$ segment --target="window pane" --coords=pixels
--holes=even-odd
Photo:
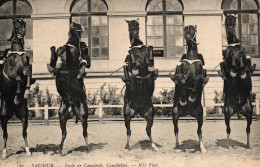
[[[147,37],[147,45],[150,45],[155,47],[155,39],[151,37]]]
[[[155,36],[163,36],[163,26],[155,26]]]
[[[99,35],[100,37],[100,27],[93,27],[92,26],[91,31],[92,36],[98,37]]]
[[[224,0],[222,3],[222,7],[220,8],[224,9],[237,10],[238,8],[238,4],[237,0]]]
[[[167,26],[166,28],[167,40],[167,57],[180,57],[183,53],[183,24],[182,15],[176,15],[172,16],[168,15],[166,17]],[[170,24],[174,23],[172,24],[174,25],[168,25],[169,21],[170,22]],[[174,20],[172,21],[169,20]]]
[[[167,26],[166,30],[167,32],[167,36],[174,36],[175,32],[174,34],[174,26]]]
[[[103,47],[108,47],[108,38],[100,38],[99,43],[100,41],[100,46]]]
[[[154,16],[155,18],[155,25],[163,25],[163,17],[161,16]]]
[[[163,47],[163,38],[158,37],[158,38],[155,39],[156,43],[155,46],[158,47]]]
[[[91,12],[107,12],[107,7],[105,3],[104,3],[100,0],[91,0]]]
[[[92,48],[92,57],[99,57],[100,56],[99,53],[99,48]]]
[[[5,20],[0,20],[0,26],[1,24],[0,33],[0,51],[4,51],[5,49],[10,48],[10,44],[12,44],[8,41],[7,41],[11,36],[13,24],[12,26],[12,21],[11,19],[7,19]]]
[[[166,3],[166,11],[182,11],[183,10],[182,7],[181,3],[177,0],[167,0]]]
[[[163,11],[162,2],[162,0],[154,0],[150,1],[150,2],[147,7],[147,11]]]
[[[96,54],[91,56],[98,57],[108,57],[108,52],[109,54],[108,48],[108,44],[109,38],[108,40],[109,33],[108,24],[108,20],[107,16],[91,16],[91,29],[92,41],[92,45],[93,49],[92,50],[92,54]]]
[[[31,15],[32,13],[32,9],[28,3],[24,1],[17,1],[16,11],[17,15],[29,15],[27,14]]]
[[[155,23],[155,17],[153,16],[147,16],[147,25],[154,25]]]
[[[174,16],[170,16],[170,15],[166,17],[166,24],[169,25],[174,25]]]
[[[72,5],[71,12],[74,13],[88,12],[88,0],[75,0],[73,4]]]
[[[255,2],[253,1],[255,0],[241,0],[241,9],[257,9],[257,6]]]
[[[92,37],[92,46],[95,47],[99,47],[100,45],[99,38],[95,37]]]
[[[155,36],[154,29],[156,28],[153,26],[147,26],[147,36]]]
[[[108,57],[109,52],[108,48],[101,48],[101,53],[100,57]]]
[[[0,8],[1,10],[0,11],[0,15],[13,15],[13,2],[12,1],[8,1],[4,3]]]

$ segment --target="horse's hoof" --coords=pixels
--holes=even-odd
[[[30,153],[29,147],[26,147],[26,154],[27,156],[31,156],[31,151]]]
[[[128,144],[125,146],[125,150],[126,149],[130,150],[130,148]]]
[[[89,146],[86,146],[86,153],[89,153]]]
[[[180,147],[177,143],[174,149],[180,149]]]
[[[152,145],[153,150],[158,151],[159,149],[154,143],[150,144]]]
[[[200,146],[201,153],[207,153],[207,151],[202,143]]]
[[[207,153],[207,151],[204,147],[202,150],[201,148],[201,153]]]
[[[7,155],[6,153],[6,149],[3,149],[2,154],[2,158],[5,159],[6,159]]]

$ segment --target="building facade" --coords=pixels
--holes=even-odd
[[[157,93],[164,88],[169,89],[175,86],[169,77],[169,72],[175,68],[181,57],[186,51],[183,35],[183,28],[187,25],[197,25],[197,39],[199,52],[203,55],[205,62],[205,67],[211,77],[209,82],[206,87],[207,100],[211,102],[214,95],[214,90],[221,90],[223,82],[215,70],[222,59],[222,52],[227,46],[224,22],[224,13],[233,13],[237,14],[237,34],[243,46],[252,59],[252,62],[257,64],[257,70],[260,70],[260,13],[259,0],[0,0],[0,52],[9,47],[10,43],[6,40],[10,37],[12,28],[11,21],[11,17],[18,17],[25,18],[27,25],[27,33],[25,37],[25,45],[26,49],[31,55],[32,59],[33,75],[43,87],[48,86],[50,90],[56,91],[54,78],[49,75],[46,66],[50,59],[50,47],[54,46],[58,47],[64,45],[67,40],[69,27],[70,22],[76,22],[81,24],[85,30],[82,36],[82,41],[86,42],[89,48],[89,54],[92,59],[92,65],[85,80],[86,86],[89,91],[97,89],[104,83],[115,85],[120,89],[124,86],[120,78],[122,71],[120,71],[111,77],[108,77],[110,73],[124,65],[124,60],[128,52],[130,45],[127,20],[139,19],[140,29],[140,38],[145,44],[154,46],[155,65],[159,70],[160,75],[156,83],[156,91]],[[257,98],[260,98],[260,82],[259,73],[257,72],[253,79],[253,92],[257,93]]]

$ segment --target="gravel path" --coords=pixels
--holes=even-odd
[[[90,150],[88,154],[85,153],[84,141],[82,135],[82,129],[80,124],[69,123],[67,126],[67,137],[64,146],[64,152],[67,154],[62,156],[56,153],[61,137],[61,131],[58,124],[53,124],[47,126],[36,124],[29,124],[28,131],[28,137],[30,148],[32,155],[28,158],[23,150],[24,144],[21,132],[22,128],[21,124],[8,124],[8,130],[9,134],[7,151],[8,159],[0,159],[0,167],[82,167],[122,167],[126,166],[133,167],[160,167],[175,166],[180,167],[184,166],[191,167],[210,165],[211,167],[248,166],[259,166],[260,162],[260,121],[253,121],[251,128],[251,150],[245,149],[246,139],[246,120],[231,120],[231,141],[229,150],[225,150],[226,134],[226,128],[223,120],[213,121],[206,121],[203,126],[203,135],[204,145],[208,152],[202,155],[198,148],[197,125],[196,121],[179,121],[179,139],[181,146],[181,150],[174,150],[175,140],[172,121],[166,120],[162,121],[156,120],[152,129],[152,134],[155,142],[160,149],[158,152],[152,150],[145,131],[146,123],[143,121],[131,121],[132,134],[130,144],[130,151],[124,149],[126,142],[126,130],[122,121],[98,123],[99,122],[90,122],[88,130],[89,136]],[[3,148],[3,141],[1,137],[0,143],[0,147]],[[0,135],[2,138],[2,131],[0,131]]]

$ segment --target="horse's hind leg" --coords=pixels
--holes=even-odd
[[[131,115],[126,115],[124,116],[125,120],[125,126],[127,130],[127,142],[125,148],[126,149],[130,149],[129,143],[130,143],[131,130],[130,127]]]
[[[15,113],[17,117],[21,120],[22,124],[23,130],[22,134],[24,139],[25,144],[25,148],[27,156],[30,156],[31,154],[30,150],[29,149],[27,137],[28,120],[28,110],[26,102],[26,100],[24,100],[22,104],[20,105],[22,106],[18,106]]]
[[[151,129],[153,125],[153,117],[154,119],[153,111],[153,107],[150,107],[147,113],[146,112],[146,116],[145,118],[147,122],[146,131],[149,138],[151,142],[151,145],[154,150],[159,150],[159,149],[155,144],[152,138],[151,133]]]
[[[198,125],[197,133],[199,138],[200,149],[202,153],[206,153],[207,151],[204,146],[203,144],[202,137],[202,132],[201,128],[202,130],[203,120],[203,114],[200,114],[197,119]]]
[[[179,145],[178,134],[179,131],[178,124],[179,115],[177,107],[174,107],[173,110],[173,117],[174,131],[175,136],[176,140],[176,147],[174,148],[179,149],[180,143]]]
[[[88,111],[87,104],[85,102],[81,102],[80,104],[79,113],[79,118],[81,119],[83,131],[83,136],[85,141],[86,147],[86,152],[90,151],[89,150],[88,139],[88,135],[87,131],[88,125],[87,118],[88,120]]]
[[[2,115],[1,120],[1,125],[3,132],[4,146],[2,153],[2,158],[5,159],[7,155],[6,152],[7,141],[8,137],[7,128],[7,124],[8,120],[7,117],[3,117]]]
[[[246,117],[247,121],[246,133],[247,135],[247,148],[249,149],[251,148],[250,143],[250,127],[252,123],[252,114],[253,114],[251,102],[248,99],[247,102],[243,108],[241,110],[242,112],[241,113]]]
[[[226,126],[227,140],[226,145],[226,149],[230,148],[229,147],[229,140],[231,131],[230,124],[230,120],[231,116],[233,113],[233,109],[230,107],[226,107],[224,110],[225,122]]]
[[[60,127],[62,131],[62,138],[59,148],[59,154],[63,154],[62,153],[64,142],[66,138],[67,133],[66,129],[66,125],[68,118],[69,120],[68,115],[69,113],[67,111],[67,107],[63,101],[60,108],[59,115]]]

